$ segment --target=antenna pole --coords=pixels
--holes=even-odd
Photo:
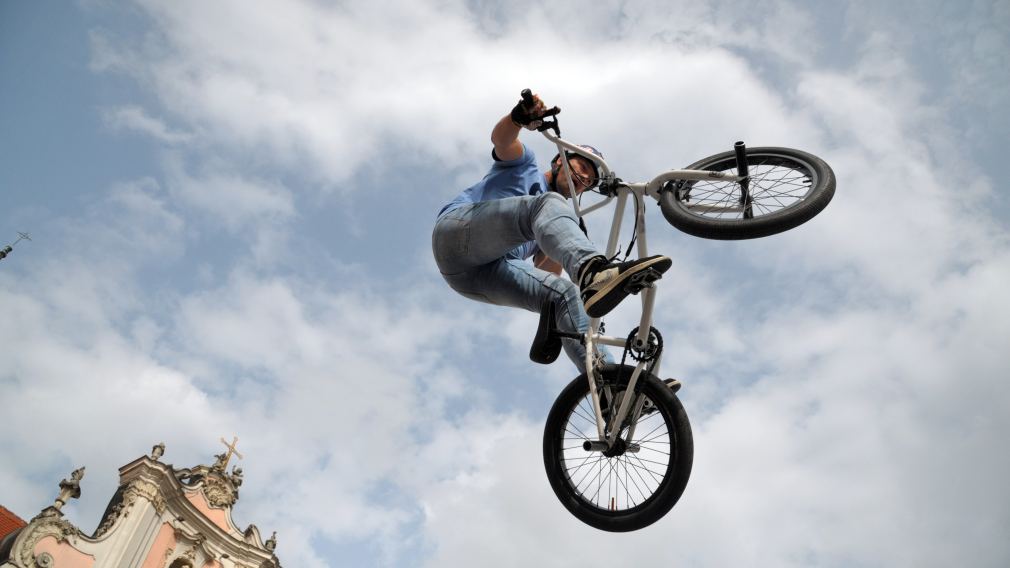
[[[0,249],[0,260],[4,259],[9,254],[13,251],[13,246],[23,240],[32,241],[29,233],[17,231],[19,236],[17,240],[13,243],[6,246],[2,249]]]

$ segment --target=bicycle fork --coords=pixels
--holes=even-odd
[[[640,448],[638,444],[630,443],[634,435],[637,418],[641,413],[645,403],[645,397],[635,391],[635,387],[645,366],[645,362],[640,362],[636,367],[620,400],[619,407],[616,413],[612,412],[608,423],[604,418],[600,402],[600,396],[596,386],[595,372],[588,374],[594,407],[596,414],[599,440],[594,441],[590,440],[584,441],[583,448],[587,451],[597,451],[606,452],[614,448],[626,418],[630,415],[633,419],[629,425],[626,437],[624,439],[624,451],[637,452]],[[611,409],[616,402],[616,394],[609,392]]]
[[[598,430],[598,441],[587,440],[583,446],[587,451],[607,451],[613,448],[629,414],[632,419],[629,425],[625,441],[626,445],[625,451],[637,452],[639,448],[637,444],[632,444],[636,423],[645,405],[645,397],[637,391],[637,384],[649,361],[639,361],[631,375],[616,412],[612,411],[616,402],[614,393],[609,393],[611,413],[608,421],[604,418],[596,369],[596,345],[600,344],[626,348],[635,347],[641,349],[648,344],[651,325],[651,317],[654,304],[656,288],[650,284],[643,293],[643,311],[638,333],[633,338],[621,339],[605,336],[596,332],[597,323],[593,322],[585,336],[587,376]],[[652,369],[658,369],[660,361],[657,359]]]

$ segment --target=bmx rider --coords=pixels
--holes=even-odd
[[[543,101],[534,94],[532,106],[520,102],[495,124],[491,135],[493,164],[485,177],[459,194],[439,211],[432,237],[433,252],[439,270],[450,287],[467,298],[497,305],[516,307],[539,313],[546,302],[554,303],[557,330],[584,333],[591,317],[603,317],[631,293],[624,288],[630,278],[649,269],[656,279],[672,266],[671,258],[657,255],[621,263],[611,262],[583,232],[573,209],[566,201],[570,196],[569,181],[559,160],[567,159],[572,172],[576,195],[595,186],[600,181],[595,163],[576,154],[555,157],[548,172],[539,172],[533,151],[517,139],[522,128],[536,130],[547,112]],[[564,339],[564,350],[579,370],[585,372],[585,348],[579,341]],[[562,269],[570,276],[571,282],[561,277]],[[601,155],[595,148],[584,146],[590,152]]]

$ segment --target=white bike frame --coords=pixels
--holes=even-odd
[[[622,183],[616,187],[616,194],[582,209],[577,198],[571,198],[577,216],[582,217],[607,205],[613,200],[617,201],[605,255],[612,257],[617,253],[618,241],[627,203],[630,198],[635,198],[637,219],[635,233],[639,258],[648,256],[645,217],[645,195],[659,201],[661,188],[669,181],[682,180],[704,180],[743,181],[742,177],[721,172],[698,170],[669,170],[644,183]],[[600,318],[592,318],[584,337],[586,349],[586,367],[600,442],[589,444],[594,450],[603,451],[613,446],[628,414],[633,411],[636,418],[642,412],[644,397],[623,396],[618,412],[611,417],[610,430],[603,416],[597,384],[596,345],[607,345],[627,349],[628,339],[603,335],[599,330]],[[642,349],[647,347],[651,329],[656,289],[655,284],[650,284],[642,293],[642,312],[637,334],[631,347]],[[612,179],[612,172],[605,160],[553,134],[547,129],[541,133],[557,146],[559,155],[576,154],[597,164],[601,180]],[[639,361],[624,392],[632,394],[648,361]],[[696,207],[701,212],[743,212],[743,205],[736,207]],[[575,196],[575,188],[568,161],[562,158],[561,163],[569,183],[570,195]],[[627,442],[634,436],[634,423],[627,434]],[[657,373],[661,362],[657,359],[652,370]],[[638,451],[630,445],[627,451]]]

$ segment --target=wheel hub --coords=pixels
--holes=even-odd
[[[620,438],[618,438],[611,447],[607,450],[603,452],[603,455],[609,458],[618,457],[624,454],[627,450],[627,446],[624,440]]]

